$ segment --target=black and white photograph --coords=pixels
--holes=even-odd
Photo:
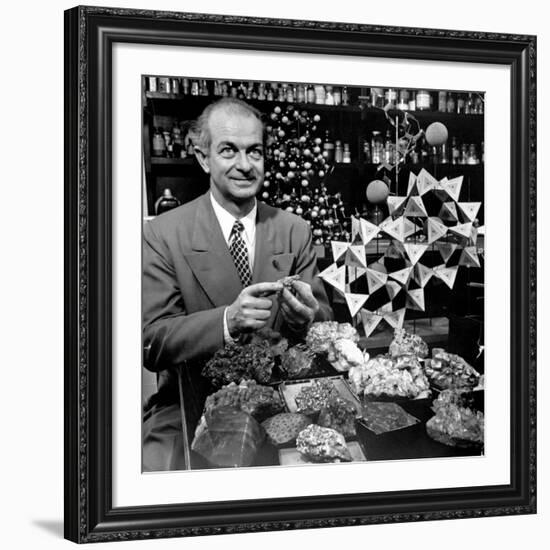
[[[348,85],[342,83],[250,81],[203,78],[199,75],[142,75],[143,239],[142,266],[143,364],[143,472],[220,468],[312,466],[321,463],[362,462],[484,455],[484,371],[484,205],[485,91]]]

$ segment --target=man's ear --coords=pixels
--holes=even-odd
[[[196,157],[200,165],[207,175],[210,173],[209,163],[207,154],[198,146],[194,146],[194,149]]]

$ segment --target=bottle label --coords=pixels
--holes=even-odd
[[[447,108],[447,103],[446,92],[439,92],[438,110],[441,112],[446,112]]]
[[[425,91],[421,91],[417,93],[416,98],[416,108],[419,109],[429,109],[430,105],[430,94]]]

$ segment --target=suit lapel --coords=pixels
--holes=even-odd
[[[224,238],[210,201],[210,193],[206,193],[197,205],[192,241],[192,253],[185,256],[199,283],[209,297],[215,307],[227,305],[234,301],[242,289],[238,273]]]
[[[264,203],[258,202],[258,207],[255,244],[255,256],[252,283],[276,281],[290,274],[295,268],[295,255],[285,251],[285,247],[282,239],[281,232],[277,230],[277,224],[275,223],[273,211],[265,207]],[[274,327],[279,310],[278,304],[275,299],[268,326]]]
[[[252,283],[268,281],[275,281],[289,274],[294,268],[294,254],[285,252],[285,247],[281,236],[281,232],[277,232],[277,226],[274,220],[272,211],[266,208],[263,203],[258,202],[258,208],[255,243],[255,256]]]
[[[227,305],[234,301],[242,289],[242,284],[210,201],[210,194],[206,193],[197,205],[192,240],[192,252],[185,255],[189,265],[199,283],[215,307]],[[293,253],[287,252],[281,234],[277,229],[272,210],[265,207],[264,203],[258,202],[258,208],[255,241],[255,254],[252,283],[278,280],[294,272],[295,268],[295,257]],[[268,325],[273,326],[278,310],[276,302]]]

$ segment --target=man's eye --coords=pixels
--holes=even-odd
[[[230,147],[224,147],[220,150],[220,154],[225,157],[228,157],[233,156],[234,152],[234,150]]]
[[[260,149],[253,149],[255,150],[251,150],[249,154],[254,160],[260,160],[263,156],[263,151]]]

